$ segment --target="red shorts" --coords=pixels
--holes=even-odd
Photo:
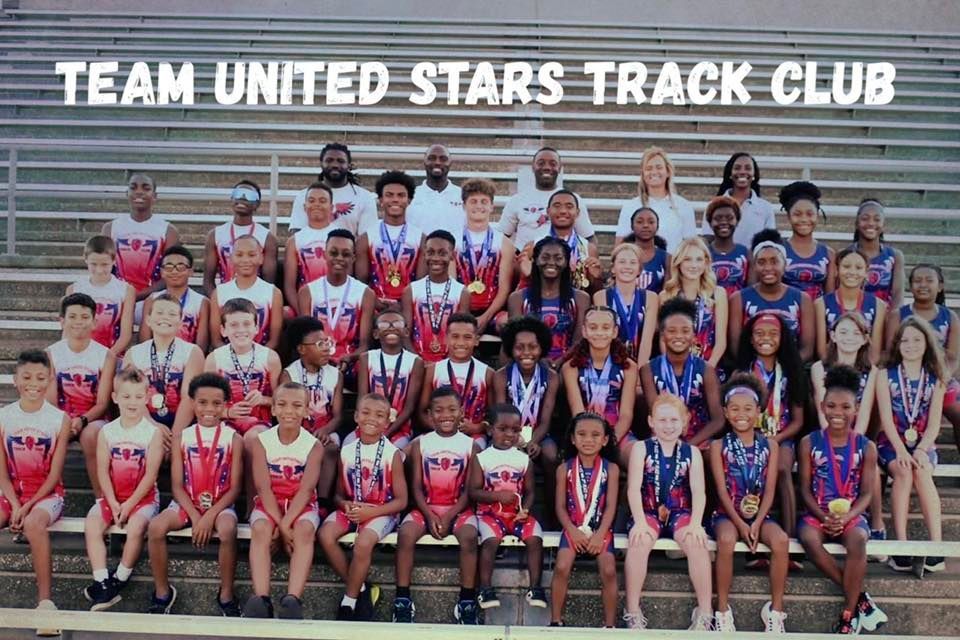
[[[192,525],[188,514],[184,508],[178,504],[175,500],[171,500],[166,510],[171,511],[176,513],[178,517],[181,529]],[[224,508],[218,516],[225,513],[231,515],[235,520],[238,518],[235,509],[231,506]],[[194,506],[203,513],[196,504]]]
[[[63,496],[53,493],[35,503],[31,510],[39,509],[48,513],[50,525],[54,523],[61,517],[64,505],[64,500]],[[8,499],[0,495],[0,515],[4,520],[8,520],[12,514],[12,506]],[[21,504],[30,498],[19,497]]]
[[[476,515],[472,509],[467,508],[456,517],[451,528],[451,533],[455,533],[465,525],[469,525],[478,528]],[[426,528],[426,521],[422,511],[415,509],[408,513],[401,523],[401,527],[409,522],[412,522]],[[430,505],[432,512],[439,516],[446,514],[454,505]]]
[[[159,511],[159,497],[156,491],[152,491],[135,506],[130,515],[130,518],[138,514],[150,521]],[[91,511],[97,508],[105,524],[110,525],[114,523],[114,515],[110,506],[105,499],[99,497]]]
[[[308,502],[295,521],[305,520],[312,523],[315,529],[319,528],[320,522],[319,508],[316,499]],[[250,514],[249,520],[249,524],[253,525],[256,521],[265,519],[271,521],[275,527],[277,524],[271,517],[264,508],[261,500],[258,496],[254,498],[253,509]],[[288,500],[278,500],[278,505],[280,508],[281,514],[286,515],[286,511],[289,504]]]
[[[692,519],[691,512],[684,510],[671,510],[667,523],[661,523],[657,517],[653,514],[645,512],[644,514],[646,522],[654,531],[658,538],[671,537],[690,525]],[[632,521],[627,529],[632,528]]]
[[[826,539],[836,540],[854,528],[862,528],[869,539],[870,533],[870,528],[865,517],[862,514],[848,521],[840,535],[832,537],[825,534],[823,527],[823,522],[814,516],[806,513],[801,519],[797,527],[811,527],[816,529],[825,535]]]
[[[532,515],[519,522],[514,520],[515,514],[505,514],[499,515],[489,512],[477,516],[478,530],[480,537],[481,543],[495,537],[499,543],[507,535],[512,535],[525,542],[529,539],[536,537],[542,537],[542,529],[540,525]]]
[[[949,407],[956,403],[960,394],[960,383],[955,379],[951,379],[948,383],[944,398],[943,405],[945,407]]]
[[[388,534],[393,532],[396,527],[398,518],[394,515],[379,516],[360,523],[356,523],[349,520],[343,510],[337,510],[328,515],[323,524],[334,523],[339,527],[343,529],[345,534],[354,532],[359,533],[366,530],[372,531],[377,535],[378,541],[382,541]]]

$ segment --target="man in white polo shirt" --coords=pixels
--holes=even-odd
[[[376,196],[371,192],[361,187],[353,171],[352,157],[348,147],[339,143],[327,143],[320,152],[321,172],[318,179],[329,186],[333,193],[333,221],[341,227],[350,231],[356,236],[365,229],[378,221]],[[304,204],[309,189],[303,189],[295,198],[291,211],[290,230],[307,228],[308,224]]]
[[[426,234],[443,228],[456,238],[462,237],[465,220],[465,216],[461,199],[461,189],[448,179],[451,163],[450,153],[443,144],[433,144],[427,150],[424,156],[424,167],[426,178],[420,187],[416,189],[414,197],[407,210],[407,220]]]
[[[500,232],[511,237],[518,251],[544,236],[550,225],[547,209],[548,200],[552,194],[559,190],[558,179],[562,166],[558,151],[550,147],[543,147],[533,155],[532,167],[535,183],[535,189],[522,189],[508,200],[502,211],[497,227]],[[595,234],[584,199],[578,196],[579,214],[576,220],[575,231],[581,238],[591,239]]]

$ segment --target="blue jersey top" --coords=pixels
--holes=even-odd
[[[644,327],[646,307],[646,290],[640,287],[635,288],[633,300],[629,306],[625,304],[615,286],[605,289],[606,305],[615,311],[618,317],[618,337],[625,345],[631,358],[636,360]]]
[[[744,326],[748,320],[754,316],[764,312],[768,312],[778,316],[784,320],[787,330],[794,334],[799,339],[801,327],[801,314],[802,292],[798,289],[788,286],[783,296],[775,301],[769,301],[762,297],[755,286],[745,288],[741,292],[743,322]]]
[[[889,387],[893,421],[902,443],[912,452],[920,441],[928,426],[928,417],[937,380],[936,375],[926,370],[924,376],[916,380],[909,380],[903,372],[901,381],[901,371],[899,366],[891,366],[883,370],[884,380]],[[892,446],[885,432],[881,430],[877,438],[878,447],[887,447]],[[904,434],[911,426],[917,433],[917,439],[910,444],[907,443]],[[915,422],[911,425],[908,417],[907,404],[915,413]],[[904,387],[908,388],[908,401],[904,400]],[[912,403],[918,400],[920,404],[914,409]],[[924,382],[924,388],[920,389],[921,378]]]
[[[848,311],[842,307],[839,290],[823,297],[826,323],[826,330],[831,330],[834,324],[839,317]],[[871,332],[877,317],[877,297],[871,293],[863,292],[860,307],[851,311],[857,311],[862,314],[867,323]]]
[[[936,332],[940,343],[941,348],[946,349],[952,327],[952,318],[949,309],[942,305],[937,305],[937,314],[930,323]],[[901,322],[905,320],[909,317],[916,314],[911,304],[905,304],[900,307],[899,314]]]
[[[790,243],[786,241],[784,245],[786,252],[786,266],[783,278],[783,283],[797,288],[806,293],[815,300],[824,294],[830,260],[827,245],[818,242],[813,255],[809,257],[800,257],[794,250]]]
[[[582,402],[586,410],[597,413],[603,416],[611,427],[615,426],[620,416],[620,404],[623,387],[624,375],[623,369],[608,356],[608,362],[610,367],[605,376],[603,371],[596,369],[591,361],[586,367],[578,368],[578,380]],[[600,385],[596,390],[591,387],[592,383]]]
[[[664,249],[656,248],[653,257],[647,262],[643,264],[638,280],[638,286],[642,289],[648,290],[658,294],[662,291],[665,279],[667,259],[668,254]]]
[[[892,298],[893,286],[893,275],[896,259],[896,253],[894,249],[886,245],[882,245],[879,254],[869,260],[867,280],[865,287],[865,291],[872,293],[884,301],[889,303]],[[859,249],[858,245],[854,243],[851,248]]]
[[[644,467],[641,491],[644,513],[656,514],[660,505],[665,505],[672,511],[689,511],[692,507],[692,498],[689,475],[692,458],[692,450],[690,445],[681,441],[676,443],[673,455],[665,457],[658,438],[649,438],[643,442],[645,449]],[[660,466],[660,496],[657,495],[656,466]]]
[[[588,523],[582,522],[587,513],[581,513],[577,504],[576,495],[578,490],[577,486],[580,482],[575,470],[575,459],[571,458],[564,463],[566,475],[566,507],[568,515],[575,524],[587,524],[594,532],[598,529],[606,507],[606,499],[608,487],[609,469],[609,461],[599,457],[599,468],[600,478],[597,490],[599,497],[596,508]],[[593,479],[594,468],[582,467],[585,484],[589,487]],[[588,511],[590,505],[585,505]]]
[[[845,498],[853,502],[859,497],[863,462],[869,440],[862,434],[853,434],[852,442],[836,447],[831,445],[826,430],[815,430],[810,435],[811,491],[821,509],[827,512],[829,502],[837,498]],[[827,447],[832,447],[834,463],[831,469],[830,456]],[[840,480],[841,486],[837,485],[837,476]]]
[[[650,361],[649,366],[654,385],[658,393],[669,392],[683,399],[689,410],[689,425],[682,439],[689,440],[702,430],[710,420],[710,416],[706,398],[704,381],[706,368],[706,361],[698,356],[690,355],[684,365],[684,372],[678,377],[668,360],[666,355],[660,355]],[[704,442],[703,447],[708,446],[709,442]]]
[[[739,446],[743,453],[743,459],[738,461],[737,448],[738,436],[731,431],[723,437],[721,453],[726,489],[739,515],[746,520],[751,520],[740,512],[740,500],[749,493],[762,498],[766,485],[766,476],[770,453],[769,440],[757,431],[754,436],[754,444],[749,447],[742,446],[742,441]],[[717,513],[726,514],[718,500]],[[746,462],[746,468],[741,464]]]
[[[561,306],[559,298],[541,298],[541,305],[539,309],[534,309],[530,303],[529,294],[529,289],[524,289],[522,309],[524,315],[533,315],[543,321],[550,330],[552,337],[551,350],[547,356],[551,361],[561,358],[571,346],[575,331],[575,320],[577,316],[576,302],[575,298],[571,298],[569,304]]]
[[[728,253],[720,253],[711,246],[710,251],[713,270],[717,280],[717,285],[723,287],[729,295],[746,287],[749,273],[749,252],[746,246],[735,244],[734,248]]]

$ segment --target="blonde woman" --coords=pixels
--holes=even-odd
[[[665,283],[660,296],[661,303],[678,296],[695,303],[697,307],[696,340],[693,349],[694,354],[704,358],[711,366],[716,367],[724,355],[727,345],[728,301],[726,290],[717,286],[716,277],[711,266],[711,255],[707,246],[698,236],[681,241],[672,260],[671,275]]]
[[[654,210],[659,218],[659,234],[666,242],[666,252],[675,253],[681,241],[686,238],[695,237],[697,232],[694,210],[692,204],[677,193],[674,183],[675,174],[673,165],[665,151],[658,147],[650,147],[644,151],[641,161],[641,173],[638,188],[639,192],[638,197],[632,199],[623,205],[619,215],[616,236],[619,244],[631,233],[631,217],[639,208],[648,207]]]

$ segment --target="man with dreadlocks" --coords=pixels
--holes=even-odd
[[[333,193],[333,219],[341,227],[347,229],[357,236],[377,221],[377,200],[373,193],[361,187],[353,169],[352,156],[348,146],[338,143],[327,143],[320,152],[321,172],[318,179],[329,186]],[[295,198],[291,211],[290,230],[296,230],[307,228],[308,224],[304,206],[309,189],[303,189]]]

